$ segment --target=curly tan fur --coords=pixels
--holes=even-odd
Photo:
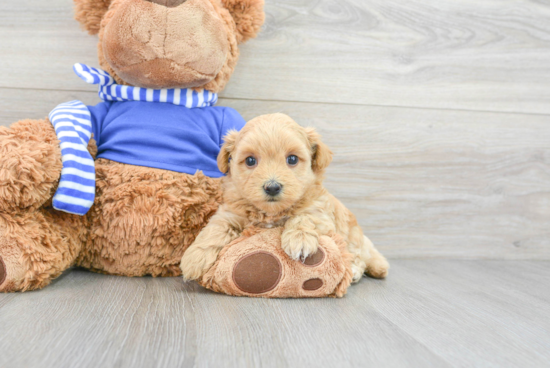
[[[50,199],[56,189],[61,170],[61,152],[56,135],[51,123],[47,119],[43,120],[24,120],[12,125],[12,128],[0,127],[0,187],[0,211],[11,213],[26,209],[37,209]]]
[[[51,152],[50,156],[40,155],[46,164],[32,167],[37,174],[31,177],[25,176],[24,187],[29,194],[25,207],[12,205],[8,211],[0,210],[0,257],[5,265],[8,277],[0,286],[0,291],[22,291],[43,288],[63,271],[73,265],[81,266],[98,272],[130,276],[178,276],[181,272],[179,266],[183,253],[217,209],[221,200],[220,180],[206,177],[201,173],[191,175],[117,163],[104,159],[96,160],[97,181],[97,191],[94,205],[87,215],[82,217],[54,210],[51,206],[51,197],[57,186],[61,165],[61,155],[54,149],[43,149],[38,152]],[[47,132],[54,128],[43,126],[45,121],[26,121],[13,127],[34,125],[34,134],[28,133],[27,139],[40,149],[39,138],[48,136]],[[0,199],[5,206],[11,202],[15,186],[9,183],[2,185],[0,194],[9,194]],[[35,151],[28,149],[16,151],[19,160],[26,163],[37,156]],[[0,146],[20,143],[8,134],[0,137]],[[92,139],[89,149],[93,154],[97,150]],[[44,183],[43,177],[56,178]],[[22,183],[20,177],[14,184]]]
[[[94,270],[112,274],[132,276],[140,276],[148,274],[155,276],[174,276],[180,274],[179,264],[184,251],[194,240],[200,230],[217,209],[221,200],[219,188],[219,179],[208,178],[201,173],[191,175],[118,163],[99,158],[96,162],[97,182],[97,192],[94,206],[88,214],[90,225],[90,235],[77,260],[77,265]]]

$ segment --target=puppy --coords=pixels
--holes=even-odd
[[[198,279],[214,264],[221,249],[240,235],[247,226],[271,227],[284,226],[281,242],[285,252],[294,260],[302,260],[317,251],[319,236],[337,232],[347,241],[349,251],[352,255],[353,282],[358,282],[364,273],[376,278],[383,278],[387,276],[389,265],[385,258],[375,249],[371,241],[364,235],[353,214],[322,186],[325,170],[332,160],[332,153],[313,128],[303,128],[283,113],[258,117],[248,122],[240,132],[233,131],[227,135],[218,158],[218,167],[227,175],[222,181],[224,202],[183,256],[181,264],[184,280]]]

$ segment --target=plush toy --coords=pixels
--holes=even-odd
[[[0,292],[33,290],[44,287],[70,266],[80,266],[101,273],[129,276],[179,276],[182,255],[218,208],[221,201],[219,171],[216,161],[224,135],[232,129],[238,130],[246,123],[234,109],[213,106],[234,70],[239,54],[238,45],[257,35],[264,19],[262,0],[75,0],[77,19],[90,34],[99,34],[99,69],[76,63],[73,70],[84,82],[98,85],[102,103],[89,107],[78,101],[62,103],[51,111],[47,120],[21,120],[8,128],[0,127]],[[233,295],[273,297],[343,296],[352,279],[348,254],[342,239],[337,236],[319,238],[319,251],[303,262],[291,260],[281,249],[280,229],[250,229],[224,249],[215,264],[199,282],[207,288]]]
[[[319,237],[319,250],[302,261],[292,260],[283,250],[281,243],[281,235],[283,227],[271,229],[247,229],[243,235],[223,248],[213,266],[197,281],[203,286],[214,291],[236,296],[262,297],[269,298],[329,297],[343,297],[352,281],[351,256],[343,239],[335,233],[332,237],[324,236]]]
[[[234,70],[239,54],[238,45],[256,35],[264,21],[263,0],[75,0],[77,19],[90,34],[99,34],[98,51],[101,70],[77,63],[75,73],[87,83],[97,84],[102,102],[95,106],[86,106],[77,100],[59,105],[43,120],[24,120],[0,129],[0,291],[22,291],[42,288],[69,267],[76,265],[101,273],[131,276],[175,276],[181,274],[179,266],[183,253],[216,210],[220,202],[219,179],[222,175],[215,162],[224,134],[231,129],[239,129],[246,123],[234,109],[213,106]]]

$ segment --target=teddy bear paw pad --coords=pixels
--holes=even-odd
[[[302,288],[307,291],[312,291],[320,289],[324,284],[324,283],[321,279],[317,278],[313,278],[308,280],[303,283]]]
[[[319,247],[316,253],[313,254],[308,256],[303,262],[303,264],[310,267],[314,267],[318,266],[324,261],[325,257],[325,253],[321,247]]]
[[[241,291],[252,294],[261,294],[273,290],[279,284],[282,274],[282,266],[279,260],[271,254],[267,252],[259,251],[246,256],[239,260],[234,267],[233,274],[233,279],[234,283]]]

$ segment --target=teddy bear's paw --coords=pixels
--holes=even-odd
[[[23,284],[25,273],[22,265],[18,262],[20,254],[18,253],[16,254],[11,252],[8,254],[0,255],[0,292],[12,292],[19,291],[23,290]],[[0,250],[2,250],[2,244],[0,244]],[[1,239],[0,243],[2,243]]]
[[[281,239],[282,247],[285,252],[291,259],[304,261],[309,256],[317,252],[319,243],[318,236],[315,232],[311,232],[300,230],[287,230],[282,233]]]
[[[280,283],[283,272],[283,265],[279,259],[273,254],[266,251],[258,251],[245,256],[238,261],[234,267],[232,275],[233,281],[236,287],[243,292],[251,294],[261,294],[266,293],[276,288]],[[314,291],[319,289],[324,285],[324,281],[320,278],[316,277],[311,277],[302,282],[300,281],[298,286],[305,291]],[[302,263],[307,267],[317,267],[322,263],[325,257],[325,252],[320,248],[315,254],[306,258]]]
[[[279,284],[282,274],[282,264],[275,256],[270,253],[263,251],[257,251],[242,258],[235,264],[233,271],[233,281],[237,288],[246,293],[255,294],[261,294],[273,290]]]
[[[3,261],[2,257],[0,257],[0,288],[2,285],[7,277],[7,273],[6,269],[5,264]]]
[[[215,264],[198,283],[215,291],[232,295],[274,298],[291,298],[310,297],[343,296],[352,278],[351,269],[348,265],[350,255],[342,252],[346,245],[341,239],[337,239],[338,245],[332,238],[325,236],[320,236],[316,250],[302,260],[292,260],[281,247],[281,229],[268,229],[249,237],[241,237],[222,250]]]

